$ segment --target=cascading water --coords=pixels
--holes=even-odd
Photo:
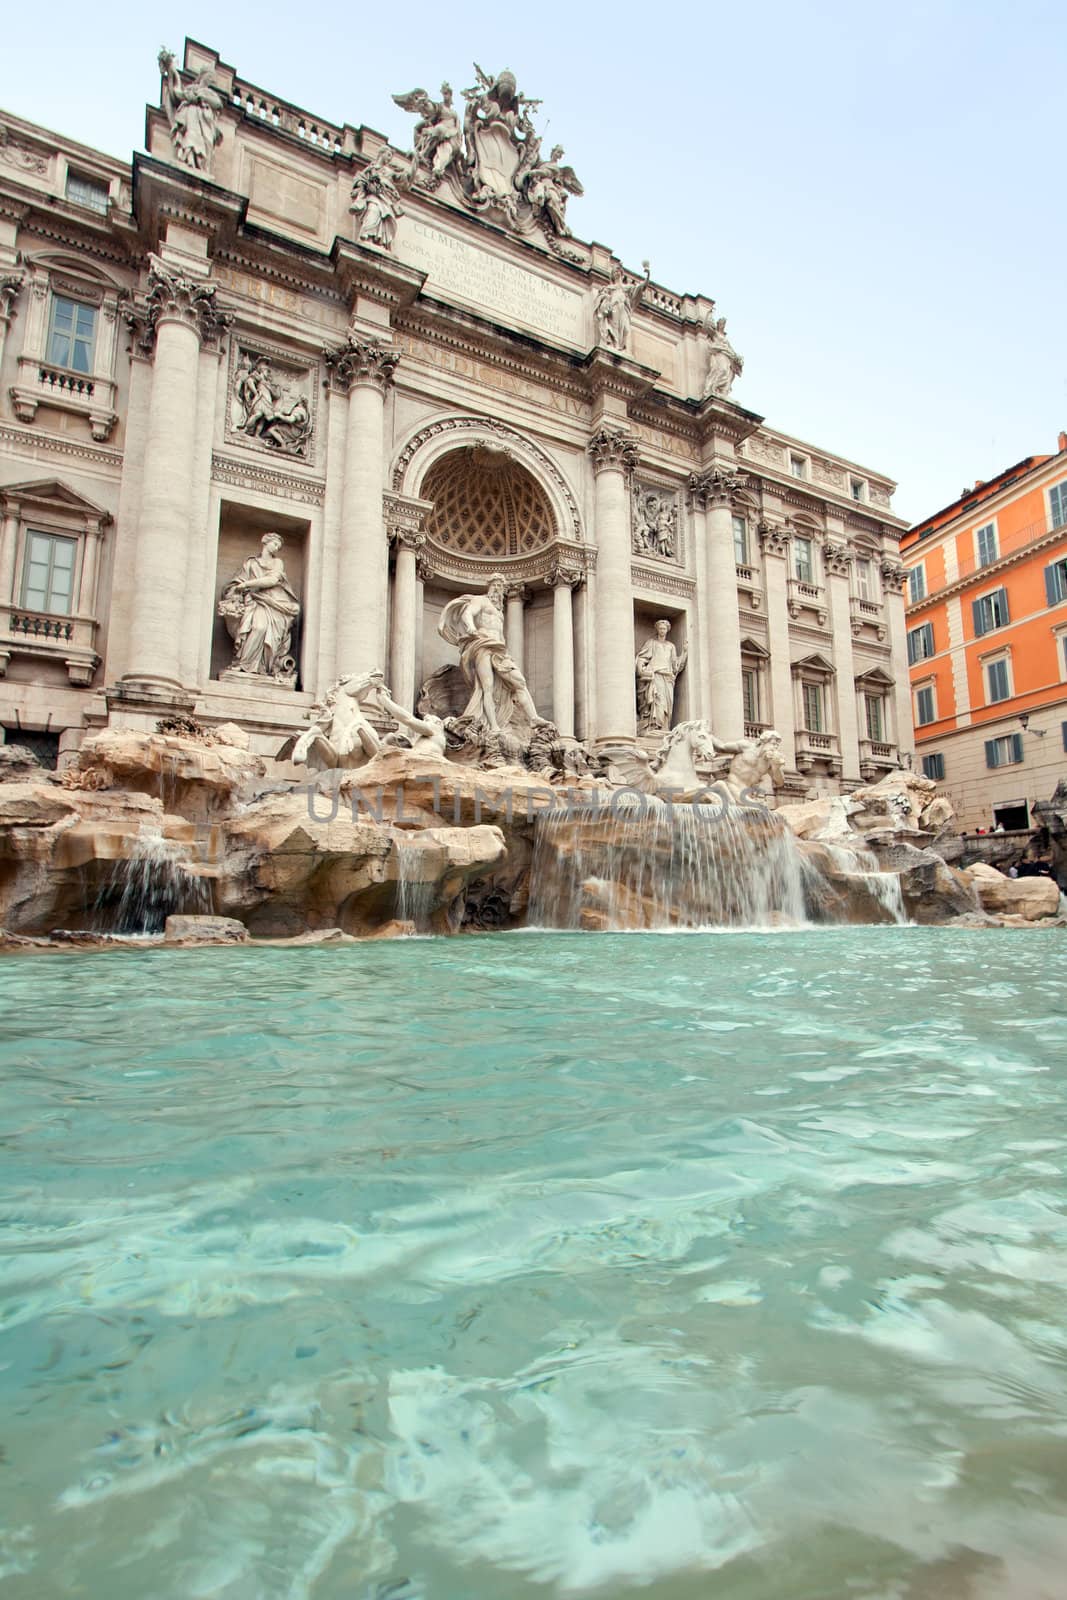
[[[428,933],[430,929],[430,916],[433,908],[434,882],[426,880],[424,851],[397,838],[396,843],[397,874],[396,915],[398,921],[410,923],[416,933]]]
[[[639,928],[751,927],[804,924],[808,919],[808,904],[822,886],[818,869],[805,860],[789,827],[766,806],[734,803],[715,791],[716,804],[673,805],[653,797],[616,795],[610,803],[542,812],[536,824],[528,922],[531,926],[617,930]]]
[[[903,899],[900,878],[897,873],[881,870],[875,853],[858,845],[854,847],[825,842],[823,849],[839,869],[842,879],[854,881],[887,915],[886,920],[900,925],[907,924],[908,918]]]
[[[159,830],[142,827],[129,857],[115,862],[108,880],[100,890],[94,908],[95,931],[125,934],[150,934],[162,932],[168,916],[175,914],[205,915],[212,912],[212,895],[210,882],[192,870],[185,847],[175,841],[166,839]]]

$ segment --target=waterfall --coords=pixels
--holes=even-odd
[[[543,812],[536,821],[528,919],[530,926],[616,930],[639,928],[751,927],[804,924],[808,919],[808,902],[822,882],[818,870],[805,860],[789,827],[767,807],[736,803],[717,790],[711,792],[716,804],[675,805],[650,797],[620,794],[611,803]]]
[[[824,842],[822,847],[838,869],[842,880],[852,883],[886,913],[885,920],[902,925],[908,922],[898,873],[881,869],[876,855],[858,842],[855,846]]]
[[[434,881],[425,878],[425,851],[406,842],[397,835],[395,844],[396,854],[396,917],[398,921],[410,923],[417,934],[430,932],[430,916],[433,906],[435,887]]]
[[[124,934],[149,934],[162,932],[168,916],[174,914],[210,914],[212,910],[211,882],[191,870],[185,845],[164,838],[159,828],[141,827],[128,858],[114,862],[108,879],[98,893],[94,907],[94,927],[96,931]]]

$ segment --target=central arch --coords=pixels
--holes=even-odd
[[[547,496],[533,475],[509,452],[474,443],[454,449],[437,459],[424,475],[419,496],[433,503],[433,510],[426,516],[425,531],[429,542],[442,551],[502,563],[547,549],[557,538],[557,526]]]

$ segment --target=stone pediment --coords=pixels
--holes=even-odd
[[[15,505],[32,507],[37,511],[49,511],[66,519],[79,518],[95,526],[103,526],[111,522],[112,514],[58,479],[44,479],[28,482],[4,485],[0,490],[0,502],[6,509]]]
[[[830,678],[836,675],[836,669],[831,661],[821,654],[816,652],[791,664],[792,673],[799,673]]]
[[[895,679],[880,666],[874,666],[861,673],[857,674],[854,681],[857,686],[862,689],[880,690],[892,688],[895,684]]]
[[[766,646],[750,637],[744,637],[740,643],[741,655],[769,661],[771,653]]]

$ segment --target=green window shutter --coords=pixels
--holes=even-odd
[[[997,741],[993,739],[985,741],[986,766],[991,769],[995,768],[999,765],[997,748]]]
[[[972,605],[973,630],[976,637],[982,637],[986,631],[985,616],[981,600],[973,600]]]

